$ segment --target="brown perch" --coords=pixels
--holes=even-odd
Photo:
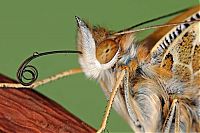
[[[2,89],[1,87],[0,92],[0,132],[7,133],[92,133],[96,132],[96,130],[82,121],[78,118],[50,99],[41,94],[34,90],[28,89],[18,89],[8,88]],[[0,74],[0,82],[9,83],[16,83],[16,81],[9,78],[5,76]]]

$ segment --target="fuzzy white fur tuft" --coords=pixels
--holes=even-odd
[[[87,77],[97,79],[103,71],[108,69],[112,67],[116,62],[118,58],[118,55],[120,50],[119,48],[115,55],[110,62],[109,62],[105,64],[100,64],[96,57],[96,46],[95,41],[93,37],[91,32],[86,24],[80,18],[76,17],[79,28],[78,31],[78,48],[82,53],[79,58],[79,61],[83,70]]]

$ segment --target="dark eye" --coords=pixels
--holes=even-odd
[[[110,39],[106,39],[108,40],[103,41],[97,46],[96,51],[96,57],[98,61],[102,64],[105,64],[112,60],[112,59],[115,55],[117,52],[119,48],[119,44],[118,46],[117,43],[114,41]]]

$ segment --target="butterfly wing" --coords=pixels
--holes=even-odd
[[[186,30],[191,24],[181,24],[179,25],[174,27],[170,29],[169,27],[167,28],[163,28],[157,31],[149,37],[148,36],[147,41],[149,40],[151,42],[148,42],[150,44],[155,41],[159,40],[155,45],[151,50],[150,53],[151,63],[154,64],[160,64],[162,60],[165,53],[166,53],[167,49],[171,47],[172,44],[174,44],[174,40],[176,40],[176,38],[180,36],[180,34]],[[185,13],[177,17],[178,21],[180,22],[187,21],[196,20],[200,19],[200,10],[199,12],[200,6],[198,6],[192,9],[187,12],[186,11],[186,15],[184,15]],[[169,22],[172,23],[177,22],[177,20],[175,19]],[[192,15],[189,16],[189,13],[192,13]],[[161,36],[161,40],[160,38]],[[183,17],[184,16],[186,17]]]
[[[161,63],[161,67],[173,72],[176,77],[182,81],[188,81],[194,79],[195,79],[196,75],[197,77],[200,76],[200,70],[199,72],[200,66],[200,32],[199,34],[200,26],[200,22],[197,22],[191,25],[178,36],[171,45],[166,51],[163,56]]]
[[[147,48],[148,48],[153,51],[154,50],[157,48],[152,49],[159,40],[164,36],[171,30],[172,30],[173,26],[171,28],[171,26],[169,27],[163,27],[156,30],[156,31],[146,38],[145,39],[143,42]],[[182,22],[191,16],[191,14],[195,14],[200,8],[200,6],[198,5],[183,13],[174,18],[167,23],[165,24],[176,23]]]
[[[199,43],[200,37],[199,33],[200,27],[200,23],[198,22],[193,23],[195,24],[186,24],[188,23],[178,25],[178,26],[174,27],[166,34],[166,32],[170,29],[164,29],[166,28],[157,31],[154,37],[155,39],[151,39],[155,41],[160,35],[167,34],[163,37],[161,38],[152,49],[150,53],[151,62],[153,65],[158,64],[165,69],[173,72],[177,78],[181,80],[182,81],[188,81],[192,79],[196,79],[196,77],[199,77],[200,61],[200,41]],[[173,20],[171,21],[173,22],[178,20],[185,19],[184,21],[188,21],[199,20],[200,18],[200,6],[196,6],[198,7],[193,8],[187,12],[179,16]]]

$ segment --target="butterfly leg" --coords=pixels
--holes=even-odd
[[[175,133],[179,133],[180,131],[180,110],[179,105],[177,102],[176,108],[175,121]]]
[[[143,129],[142,125],[139,120],[136,113],[140,111],[135,112],[137,111],[135,110],[138,110],[136,105],[137,105],[136,101],[132,99],[132,101],[129,100],[131,100],[130,96],[131,98],[129,83],[129,74],[127,70],[125,72],[124,81],[124,85],[125,99],[127,108],[129,115],[131,118],[131,119],[136,127],[139,128],[140,131],[144,132],[144,127]]]
[[[172,127],[172,123],[175,116],[175,132],[179,132],[180,130],[180,126],[179,128],[180,123],[180,119],[179,116],[180,118],[179,112],[180,114],[179,109],[178,103],[177,99],[174,99],[171,106],[168,114],[164,123],[163,130],[164,133],[169,133],[172,128],[171,125]]]
[[[115,97],[117,93],[118,88],[120,84],[124,77],[125,71],[126,70],[122,70],[122,71],[119,76],[116,82],[111,94],[110,93],[110,97],[106,107],[105,113],[100,127],[98,131],[96,132],[99,133],[100,133],[104,131],[106,127],[107,122],[110,111]]]
[[[81,72],[83,71],[79,68],[75,69],[73,69],[62,72],[48,78],[34,82],[32,85],[26,86],[23,85],[19,83],[0,83],[0,88],[37,88],[37,87],[48,83],[59,79],[64,77],[76,74]]]

